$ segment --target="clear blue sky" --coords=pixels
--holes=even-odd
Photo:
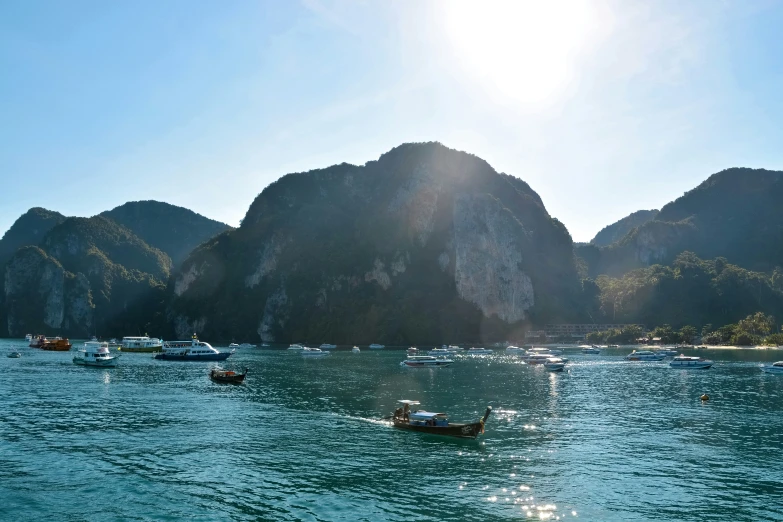
[[[363,164],[402,142],[435,140],[485,158],[495,169],[523,178],[541,195],[550,213],[565,223],[576,241],[589,240],[599,229],[634,210],[660,207],[723,168],[742,166],[783,169],[783,2],[696,0],[691,1],[573,0],[539,2],[335,1],[84,1],[5,0],[0,5],[0,234],[30,207],[41,206],[69,215],[92,215],[130,200],[157,199],[189,208],[236,226],[256,194],[283,174],[344,162]]]

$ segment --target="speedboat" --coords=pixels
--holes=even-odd
[[[654,350],[655,353],[660,354],[666,356],[676,356],[678,353],[676,349],[666,348],[659,348]]]
[[[136,337],[132,336],[127,337],[123,337],[119,350],[124,352],[145,353],[152,353],[161,351],[163,347],[163,340],[156,338],[151,338],[145,335]]]
[[[761,370],[766,373],[779,374],[783,375],[783,361],[779,361],[769,365],[762,365]]]
[[[526,354],[530,355],[537,354],[562,355],[562,350],[553,349],[542,347],[533,347],[527,350]]]
[[[562,358],[555,357],[551,357],[545,360],[543,364],[546,369],[550,371],[563,371],[566,363]]]
[[[397,428],[413,431],[464,438],[475,438],[484,431],[484,425],[493,408],[488,406],[483,417],[476,423],[450,423],[447,414],[421,410],[411,411],[410,406],[419,405],[419,401],[401,400],[397,402],[403,406],[398,407],[392,416],[393,425]]]
[[[245,380],[248,370],[246,367],[243,374],[239,374],[234,371],[226,370],[219,368],[212,368],[209,375],[212,380],[218,383],[237,384],[241,384]]]
[[[296,343],[295,344],[291,344],[287,349],[287,350],[294,351],[301,351],[305,349],[305,348],[302,344]]]
[[[335,349],[337,346],[333,344],[324,343],[318,347],[322,350],[328,350]]]
[[[353,346],[352,349],[352,353],[360,353],[361,351],[359,347],[357,346]]]
[[[538,353],[540,354],[535,354],[527,355],[524,359],[527,364],[533,365],[542,364],[546,363],[549,359],[553,358],[553,354],[544,354]]]
[[[220,352],[214,348],[208,343],[199,341],[195,334],[190,341],[168,341],[163,343],[163,352],[155,355],[154,359],[164,360],[187,361],[220,361],[225,360],[235,352]]]
[[[694,357],[686,356],[681,354],[681,355],[675,357],[670,363],[670,367],[674,368],[693,369],[708,369],[714,364],[713,361],[699,357]]]
[[[372,343],[374,344],[370,344],[369,347],[371,349],[384,349],[385,347],[385,345]]]
[[[582,347],[582,350],[581,350],[583,354],[595,354],[597,355],[601,353],[601,349],[594,345],[590,346],[586,346]]]
[[[322,357],[330,355],[330,352],[322,350],[319,348],[312,348],[304,347],[300,354],[304,357],[309,357],[313,358]]]
[[[442,367],[451,365],[454,361],[450,359],[436,357],[434,356],[421,356],[417,355],[415,356],[410,356],[405,360],[400,363],[400,366],[409,367]]]
[[[73,358],[73,363],[80,365],[102,367],[115,367],[119,359],[119,355],[115,356],[111,356],[107,342],[89,341],[84,343],[84,349],[79,350]]]
[[[239,348],[240,346],[239,344],[235,343],[231,343],[227,346],[230,348]]]
[[[456,353],[447,348],[433,348],[426,353],[431,356],[448,356],[453,355]]]
[[[510,355],[524,355],[526,354],[526,350],[524,348],[515,346],[508,346],[506,349],[506,353]]]
[[[630,361],[660,361],[664,359],[666,355],[647,350],[635,350],[624,358]]]
[[[409,347],[406,352],[408,356],[413,355],[418,355],[420,351],[419,350],[417,347]]]
[[[478,348],[472,347],[463,353],[466,355],[490,355],[494,354],[494,351],[490,349],[482,348]]]
[[[11,352],[6,356],[9,358],[21,358],[22,355],[21,352],[15,351]]]

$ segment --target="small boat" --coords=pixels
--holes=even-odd
[[[89,341],[84,343],[84,349],[79,350],[73,358],[73,363],[79,365],[101,367],[115,367],[120,356],[111,356],[107,342]]]
[[[666,356],[676,356],[678,353],[676,349],[666,348],[658,348],[660,349],[655,349],[654,352],[655,353]]]
[[[239,347],[244,348],[256,348],[256,345],[249,343],[243,343],[239,345]],[[261,345],[264,346],[270,346],[268,345]]]
[[[240,374],[233,371],[221,369],[222,368],[212,368],[209,375],[212,380],[219,383],[240,384],[245,380],[248,370],[246,367],[244,373]]]
[[[163,343],[163,352],[155,355],[154,358],[160,360],[191,361],[220,361],[225,360],[235,352],[220,352],[214,348],[208,343],[199,341],[195,333],[190,341],[168,341]]]
[[[454,350],[450,348],[444,347],[439,348],[433,348],[426,353],[431,356],[442,356],[440,357],[456,355],[459,350]]]
[[[351,351],[353,352],[351,353],[360,353],[361,351],[359,347],[357,346],[353,346]]]
[[[660,361],[665,359],[666,355],[647,350],[635,350],[624,358],[630,361]]]
[[[566,363],[566,361],[561,358],[557,357],[552,357],[544,361],[543,365],[547,370],[555,372],[559,371],[563,371]]]
[[[670,367],[674,368],[695,369],[708,369],[714,364],[713,361],[699,357],[694,357],[686,356],[681,354],[681,355],[675,357],[670,363]]]
[[[553,349],[542,347],[533,347],[526,351],[527,355],[540,354],[547,354],[551,356],[554,355],[562,355],[562,350]]]
[[[544,364],[550,359],[554,357],[553,354],[544,354],[538,353],[540,354],[534,354],[528,355],[523,359],[527,364],[534,365]]]
[[[149,353],[158,352],[163,349],[163,340],[156,338],[151,338],[145,335],[146,336],[128,336],[123,338],[118,349],[123,352],[140,353]]]
[[[494,354],[494,351],[490,349],[482,348],[478,348],[472,347],[463,353],[466,355],[490,355]]]
[[[33,338],[32,334],[27,333],[25,337],[25,341],[29,343]]]
[[[15,351],[11,352],[6,356],[9,358],[21,358],[22,355],[21,352]]]
[[[608,345],[608,348],[619,348],[619,345],[615,344],[612,344]]]
[[[526,351],[524,348],[515,346],[508,346],[506,349],[506,353],[510,355],[525,355]]]
[[[407,355],[419,355],[420,352],[418,348],[416,347],[409,347],[406,351]]]
[[[319,348],[312,348],[304,347],[300,354],[304,357],[314,358],[323,357],[330,355],[330,352],[322,350]]]
[[[72,346],[70,342],[67,338],[63,339],[59,337],[52,338],[46,338],[42,345],[40,347],[41,349],[49,351],[69,351]]]
[[[761,370],[766,373],[783,375],[783,361],[779,361],[769,365],[762,365]]]
[[[417,355],[415,356],[408,356],[408,358],[400,363],[400,366],[407,367],[443,367],[451,365],[454,361],[450,359],[443,358],[432,356],[421,356]]]
[[[369,347],[371,349],[384,349],[385,347],[385,345],[372,343],[374,344],[370,344]]]
[[[296,343],[295,344],[291,344],[287,349],[287,350],[294,351],[301,351],[305,349],[305,348],[302,344]]]
[[[419,405],[419,401],[401,400],[397,402],[403,406],[396,409],[392,417],[394,427],[407,430],[440,435],[464,438],[475,438],[484,432],[485,423],[493,408],[488,406],[483,417],[479,421],[472,423],[450,423],[447,414],[419,410],[410,412],[410,406]]]
[[[331,350],[336,348],[337,346],[333,344],[324,343],[318,347],[322,350]]]
[[[120,343],[115,339],[117,338],[111,338],[108,342],[109,347],[112,348],[118,348],[120,347]]]
[[[262,342],[261,347],[268,347],[271,346],[267,343],[263,343]]]
[[[594,345],[590,346],[583,346],[581,352],[584,354],[595,354],[597,355],[601,353],[601,352],[600,348]]]
[[[231,343],[227,346],[230,348],[239,348],[240,346],[239,344],[235,343]]]

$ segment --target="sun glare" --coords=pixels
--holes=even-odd
[[[579,57],[592,42],[597,32],[599,17],[594,4],[588,0],[492,0],[480,2],[457,0],[445,3],[445,27],[457,61],[489,94],[520,105],[546,105],[553,102],[562,94],[574,77]]]

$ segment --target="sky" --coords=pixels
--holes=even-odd
[[[564,223],[575,241],[589,241],[601,228],[637,210],[661,207],[719,170],[737,166],[783,170],[783,35],[783,2],[699,0],[688,1],[580,0],[515,1],[321,0],[285,1],[139,0],[132,2],[3,0],[0,13],[0,234],[30,207],[41,206],[71,216],[91,216],[129,201],[153,199],[173,203],[236,227],[257,194],[280,176],[344,162],[363,164],[404,142],[436,141],[483,158],[498,170],[524,179],[541,196],[550,214]]]

